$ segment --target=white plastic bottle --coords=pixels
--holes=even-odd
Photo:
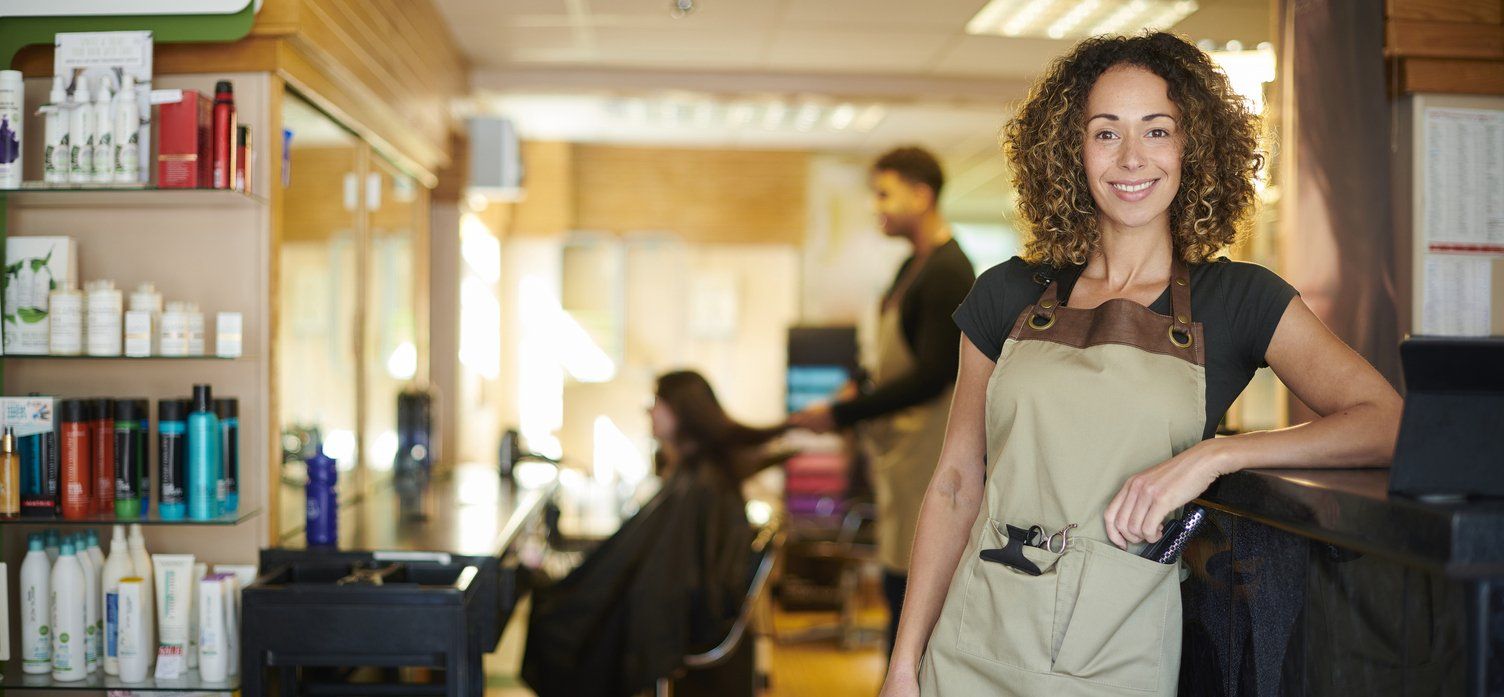
[[[196,606],[200,617],[197,643],[200,654],[199,666],[202,679],[206,681],[224,681],[228,675],[228,663],[225,612],[225,592],[218,575],[198,579]]]
[[[189,645],[187,655],[187,664],[190,669],[195,669],[199,668],[200,648],[199,641],[200,637],[202,605],[199,601],[199,586],[202,580],[208,576],[208,565],[204,563],[195,563],[193,567],[192,581],[193,591],[189,593],[190,608],[189,613],[190,622]]]
[[[108,78],[102,78],[99,90],[91,107],[94,111],[94,120],[96,125],[95,154],[92,163],[92,181],[97,184],[113,182],[114,176],[113,155],[114,151],[113,140],[113,102]]]
[[[134,576],[134,565],[131,559],[123,525],[115,525],[110,545],[110,552],[104,563],[104,572],[101,578],[102,600],[102,613],[104,617],[104,669],[107,675],[119,674],[119,628],[120,624],[119,585],[122,578]]]
[[[139,181],[139,135],[140,119],[133,75],[126,74],[122,79],[121,93],[116,97],[112,124],[114,153],[113,157],[114,179],[117,183],[135,183]]]
[[[59,558],[53,568],[51,577],[52,635],[52,671],[54,680],[68,682],[82,680],[87,674],[84,634],[85,630],[85,579],[71,540],[61,543]]]
[[[70,284],[51,291],[49,303],[49,355],[81,356],[83,349],[84,295]]]
[[[128,546],[135,574],[142,578],[142,626],[144,630],[147,664],[151,665],[155,662],[156,652],[155,610],[154,605],[155,599],[153,566],[150,556],[145,547],[142,529],[139,524],[131,524],[129,535]]]
[[[102,667],[105,654],[104,633],[104,620],[105,608],[103,591],[105,556],[99,544],[99,538],[96,530],[90,529],[85,532],[86,541],[88,546],[88,555],[96,575],[92,596],[97,601],[97,612],[95,616],[94,634],[96,642],[97,654],[100,667]]]
[[[147,674],[148,655],[153,647],[148,647],[142,613],[143,579],[132,576],[123,578],[120,585],[119,662],[119,677],[123,683],[134,683],[143,681]]]
[[[69,174],[68,181],[73,184],[86,184],[92,181],[95,128],[95,111],[91,106],[91,101],[86,79],[80,78],[76,87],[69,116],[70,153]]]
[[[21,639],[23,671],[28,674],[44,674],[52,671],[51,654],[52,649],[50,632],[51,594],[51,564],[43,547],[43,536],[37,532],[28,536],[28,551],[23,559],[20,571],[20,591]]]
[[[84,630],[85,666],[88,673],[92,674],[100,668],[100,636],[97,630],[100,613],[100,592],[99,577],[101,569],[97,568],[88,552],[86,537],[82,534],[76,534],[73,539],[75,555],[84,578]]]
[[[45,146],[44,153],[44,181],[49,184],[65,184],[68,180],[70,149],[68,103],[63,77],[59,75],[54,77],[48,104],[44,109],[46,115],[44,129]]]
[[[86,354],[92,356],[120,356],[122,352],[123,328],[123,294],[110,279],[87,282],[85,295],[86,313],[85,325],[86,333],[85,342]]]
[[[47,529],[44,534],[44,538],[45,542],[44,549],[49,559],[49,569],[51,564],[55,564],[60,552],[60,537],[57,529]]]
[[[22,186],[22,161],[25,90],[21,72],[13,70],[0,70],[0,189],[16,189]]]

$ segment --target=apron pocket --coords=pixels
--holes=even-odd
[[[1135,690],[1150,691],[1159,689],[1171,593],[1178,593],[1178,586],[1168,579],[1178,565],[1156,563],[1097,540],[1072,540],[1073,545],[1079,543],[1080,580],[1074,603],[1062,602],[1059,621],[1067,624],[1053,666],[1054,672],[1108,685]],[[1178,630],[1175,635],[1178,649]]]
[[[984,561],[974,554],[965,562],[971,565],[963,593],[957,646],[961,652],[991,661],[1035,672],[1049,672],[1054,625],[1057,585],[1056,565],[1061,556],[1039,548],[1023,546],[1022,555],[1041,570],[1037,577],[999,563]],[[1007,541],[997,534],[990,519],[981,544],[983,549],[1003,547]]]

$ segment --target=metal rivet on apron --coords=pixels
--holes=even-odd
[[[1046,300],[1041,303],[1042,308],[1048,309],[1053,307],[1055,303],[1051,300]]]
[[[1177,315],[1176,319],[1179,323],[1184,324],[1188,324],[1188,319],[1183,315]]]
[[[1184,278],[1176,278],[1175,281],[1176,285],[1185,286],[1188,284]]]

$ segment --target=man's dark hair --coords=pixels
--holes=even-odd
[[[936,205],[938,205],[939,196],[944,184],[944,173],[937,159],[925,149],[909,146],[894,149],[880,156],[872,166],[872,172],[891,171],[909,183],[928,186],[934,195]]]

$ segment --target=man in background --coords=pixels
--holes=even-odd
[[[890,611],[889,652],[895,639],[907,578],[907,567],[923,496],[940,455],[959,359],[960,331],[951,317],[976,280],[971,263],[953,237],[949,226],[937,208],[945,179],[936,157],[921,148],[903,147],[884,154],[873,165],[869,180],[883,234],[905,240],[912,249],[882,300],[869,389],[851,399],[811,407],[790,417],[791,425],[821,432],[857,425],[869,459],[876,506],[878,557],[884,568],[884,591]]]

